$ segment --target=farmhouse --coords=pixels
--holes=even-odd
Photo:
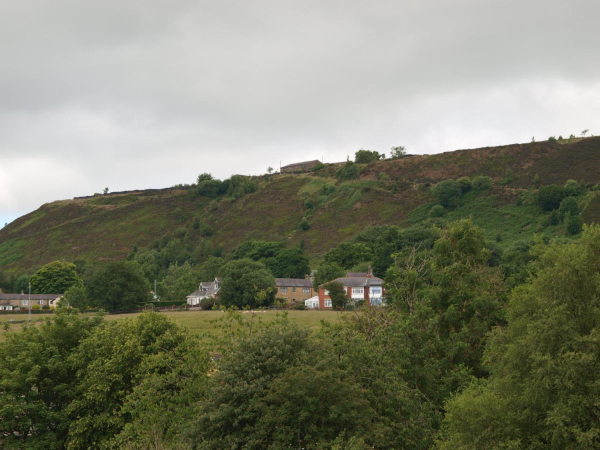
[[[312,281],[309,277],[304,279],[286,278],[276,278],[275,281],[277,289],[277,293],[276,296],[287,300],[288,304],[292,305],[299,301],[304,301],[316,295]]]
[[[347,273],[345,277],[340,278],[333,280],[342,284],[347,293],[348,298],[354,302],[364,300],[366,305],[381,305],[384,300],[384,280],[372,275],[372,270],[370,267],[368,273]],[[328,292],[321,285],[319,288],[319,309],[326,309],[332,308],[332,303]]]
[[[29,309],[29,302],[31,299],[31,307],[38,304],[40,308],[51,308],[55,307],[57,302],[62,298],[63,294],[26,294],[22,292],[21,294],[3,293],[0,289],[0,311],[7,311],[23,309]]]
[[[321,162],[318,160],[311,160],[313,161],[308,161],[290,164],[285,166],[281,167],[281,173],[285,173],[304,172],[308,171]]]
[[[203,299],[216,297],[220,288],[221,278],[216,277],[213,282],[201,282],[198,289],[187,296],[187,302],[188,306],[198,306]]]

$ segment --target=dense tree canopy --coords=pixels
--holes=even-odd
[[[240,308],[247,306],[253,307],[262,306],[267,306],[273,303],[276,291],[275,286],[275,281],[273,276],[262,263],[247,259],[240,259],[228,263],[223,266],[221,270],[222,284],[219,293],[220,302],[227,307],[233,306]]]
[[[31,276],[30,280],[32,293],[41,294],[63,294],[71,287],[77,285],[81,286],[83,282],[77,271],[75,264],[62,261],[54,261],[44,266]]]
[[[150,285],[139,265],[135,262],[131,261],[119,261],[109,263],[105,267],[94,274],[90,280],[87,287],[88,298],[91,304],[109,311],[120,310],[130,310],[139,304],[143,304],[150,300]]]

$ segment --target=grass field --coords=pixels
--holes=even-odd
[[[187,327],[193,332],[200,334],[208,333],[217,334],[222,333],[218,319],[224,316],[225,312],[217,311],[175,311],[161,313],[170,318],[178,323]],[[332,311],[297,311],[293,310],[288,312],[288,318],[302,328],[306,328],[312,331],[316,331],[320,328],[322,320],[334,323],[340,320],[343,313]],[[253,320],[268,321],[277,318],[277,314],[281,315],[283,311],[260,311],[254,313],[254,318],[252,312],[243,312],[242,316],[244,320]],[[7,314],[0,316],[0,324],[14,319],[15,322],[25,322],[11,324],[10,331],[19,331],[25,324],[27,320],[27,314]],[[139,315],[139,313],[127,314],[105,315],[106,320],[118,320],[124,318],[133,318]],[[33,324],[42,322],[47,318],[54,317],[50,314],[32,315],[32,320]],[[4,335],[0,333],[0,341],[4,341]]]

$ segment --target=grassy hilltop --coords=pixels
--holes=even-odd
[[[590,186],[600,182],[600,137],[557,141],[548,141],[450,152],[433,155],[380,161],[360,166],[360,176],[357,180],[341,181],[335,177],[336,166],[328,166],[315,173],[254,177],[259,189],[238,199],[226,196],[214,199],[196,195],[194,187],[185,187],[111,194],[49,203],[22,217],[0,230],[0,269],[8,273],[32,272],[44,264],[57,259],[83,260],[92,265],[100,265],[107,261],[125,258],[134,246],[143,247],[167,236],[186,236],[186,242],[193,246],[202,243],[213,248],[222,247],[225,252],[250,239],[287,242],[291,245],[303,244],[306,252],[315,261],[326,251],[371,225],[392,224],[407,227],[427,220],[429,211],[436,201],[430,186],[443,180],[486,175],[493,179],[492,187],[484,193],[470,192],[462,198],[460,206],[446,214],[445,219],[472,217],[474,223],[483,228],[488,239],[495,239],[501,247],[536,233],[551,236],[562,236],[561,225],[548,225],[545,214],[526,194],[537,186],[553,184],[563,185],[569,178]],[[600,221],[600,197],[597,191],[590,191],[582,201],[583,218],[588,223]],[[298,226],[304,217],[311,227],[304,231]]]

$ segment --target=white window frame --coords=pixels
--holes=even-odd
[[[325,299],[324,302],[324,307],[332,307],[332,303],[331,299]]]
[[[370,296],[374,298],[380,298],[382,297],[383,289],[380,287],[372,287],[371,289]]]
[[[28,300],[22,300],[23,307],[24,306],[28,306]]]
[[[310,293],[310,288],[308,288],[304,287],[302,292],[305,293]]]
[[[288,293],[288,288],[286,287],[280,287],[280,293]]]

